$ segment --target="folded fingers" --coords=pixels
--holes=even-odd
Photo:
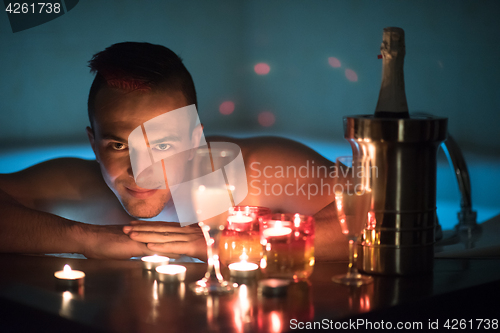
[[[148,243],[147,246],[150,250],[163,253],[172,253],[188,255],[189,256],[201,258],[200,254],[198,253],[197,248],[192,242],[169,242],[167,243]],[[206,246],[204,252],[206,255]]]
[[[123,226],[123,231],[128,234],[132,232],[142,232],[142,231],[146,232],[169,233],[185,234],[200,233],[202,230],[198,227],[180,227],[179,224],[168,222],[146,222],[148,223],[134,224],[127,226]]]
[[[179,242],[187,242],[192,241],[198,238],[202,237],[202,234],[199,235],[195,234],[185,234],[177,233],[161,232],[139,231],[132,231],[129,235],[130,238],[136,241],[146,243],[156,243]]]

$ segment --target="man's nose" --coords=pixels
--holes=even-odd
[[[127,173],[129,177],[134,178],[134,174],[132,169],[132,165],[130,161],[130,157],[126,163],[127,163]]]
[[[129,161],[131,169],[132,175],[135,179],[146,169],[153,164],[151,158],[149,150],[141,127],[138,127],[130,133],[128,140],[129,150]],[[130,170],[127,170],[129,174],[130,174]]]
[[[128,171],[132,176],[136,178],[142,173],[152,166],[152,163],[150,155],[147,149],[130,149],[130,154],[129,163],[130,167]]]

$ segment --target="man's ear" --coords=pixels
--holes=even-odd
[[[95,138],[93,129],[87,126],[86,129],[87,134],[89,141],[94,153],[97,162],[99,163],[99,160],[96,147],[95,144]]]
[[[191,137],[191,144],[192,148],[196,148],[199,147],[201,138],[203,135],[203,126],[200,122],[200,124],[196,125],[192,132]],[[190,153],[189,160],[191,160],[194,156],[194,149],[192,149]]]

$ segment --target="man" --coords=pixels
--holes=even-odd
[[[144,188],[137,185],[132,168],[127,140],[132,131],[151,119],[197,103],[192,78],[177,55],[167,48],[157,45],[127,42],[116,44],[95,55],[90,62],[91,71],[97,73],[89,93],[88,108],[90,124],[86,131],[96,157],[95,161],[67,158],[51,160],[16,173],[0,175],[0,251],[22,253],[81,253],[90,258],[127,258],[157,253],[172,256],[186,255],[204,259],[206,255],[206,245],[199,227],[195,225],[180,227],[168,184],[163,188]],[[226,141],[236,143],[242,150],[249,186],[249,194],[240,205],[256,205],[268,207],[275,211],[309,214],[316,214],[316,257],[321,260],[346,257],[346,243],[335,218],[331,185],[334,180],[326,176],[301,176],[294,172],[283,172],[313,166],[327,169],[333,164],[307,147],[296,142],[280,138],[261,137],[250,139],[207,138],[207,141]],[[202,126],[186,115],[171,127],[168,139],[150,144],[160,151],[166,150],[178,153],[196,146],[202,138]],[[182,178],[182,165],[191,163],[188,157],[179,162],[178,177]],[[152,219],[155,221],[141,221],[137,219]],[[316,189],[313,196],[310,189]]]

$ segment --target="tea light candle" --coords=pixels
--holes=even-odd
[[[247,262],[249,256],[243,250],[243,254],[239,258],[241,262],[237,262],[229,264],[228,267],[230,271],[230,275],[235,278],[245,279],[254,278],[257,276],[257,271],[259,267],[256,263]]]
[[[240,211],[236,211],[238,212],[233,213],[233,215],[228,216],[227,221],[227,230],[233,230],[239,232],[248,232],[253,229],[253,224],[254,220],[251,216],[245,215]]]
[[[245,279],[252,278],[256,277],[259,266],[257,264],[244,261],[240,261],[240,262],[233,263],[228,265],[229,271],[230,269],[230,274],[232,277]]]
[[[167,265],[169,262],[169,258],[165,256],[161,256],[154,254],[156,255],[142,257],[141,260],[143,264],[143,268],[146,270],[152,270],[154,271],[156,267],[163,265]]]
[[[276,221],[273,227],[267,228],[262,231],[263,234],[265,238],[276,237],[280,237],[289,235],[292,231],[292,229],[288,227],[283,227],[281,221]]]
[[[229,216],[226,220],[230,223],[248,223],[253,221],[253,218],[249,216],[242,215],[242,213],[241,212],[237,212],[236,215]]]
[[[259,282],[259,288],[261,293],[265,296],[271,296],[269,297],[278,296],[283,296],[287,294],[288,288],[290,282],[289,280],[277,279],[264,279]]]
[[[186,270],[186,266],[176,265],[171,264],[169,265],[163,265],[156,267],[156,271],[158,274],[158,280],[165,283],[181,282],[185,280]]]
[[[53,274],[57,280],[58,287],[66,288],[67,289],[74,288],[78,288],[84,285],[84,281],[85,273],[81,271],[76,270],[72,270],[69,265],[65,265],[62,271],[58,271]]]

